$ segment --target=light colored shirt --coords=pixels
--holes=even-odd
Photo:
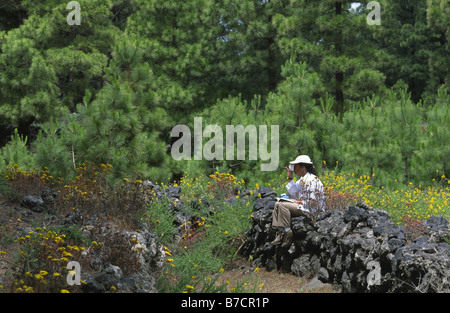
[[[286,187],[290,196],[295,199],[302,200],[303,202],[303,209],[309,212],[313,212],[322,211],[325,209],[325,199],[323,185],[319,178],[313,174],[309,173],[309,172],[295,182],[292,179],[286,186]],[[312,199],[317,201],[311,201]]]

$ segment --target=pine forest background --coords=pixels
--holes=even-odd
[[[380,0],[382,25],[368,25],[366,18],[369,11],[367,1],[241,0],[80,0],[82,25],[67,25],[67,1],[0,0],[0,124],[18,127],[13,137],[1,150],[0,167],[15,164],[30,168],[47,168],[54,176],[69,177],[76,174],[76,167],[85,162],[112,164],[114,178],[141,177],[154,181],[177,180],[187,171],[192,177],[211,174],[216,171],[233,174],[249,183],[263,182],[284,172],[283,167],[299,154],[309,154],[319,169],[324,166],[371,177],[376,185],[390,186],[396,181],[403,183],[428,184],[434,179],[450,176],[450,0]],[[261,172],[259,160],[174,160],[171,155],[171,130],[176,125],[185,124],[193,129],[194,117],[203,117],[203,125],[269,125],[280,125],[280,168],[278,172]],[[32,142],[23,136],[30,125],[39,125],[42,131]]]

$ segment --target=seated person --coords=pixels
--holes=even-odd
[[[306,155],[300,155],[295,160],[290,162],[290,167],[286,167],[289,182],[286,186],[288,193],[293,199],[290,201],[277,201],[274,208],[272,226],[279,228],[275,240],[271,243],[280,243],[283,239],[282,247],[289,245],[292,241],[291,218],[299,216],[309,216],[309,214],[324,210],[323,184],[316,175],[316,171],[310,158]],[[293,180],[293,173],[301,178],[295,182]]]

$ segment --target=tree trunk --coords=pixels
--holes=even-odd
[[[337,72],[335,75],[336,82],[335,89],[335,93],[337,105],[336,108],[336,113],[340,116],[340,120],[342,121],[344,110],[344,96],[342,88],[344,78],[344,74],[341,72]],[[342,55],[342,29],[339,27],[337,27],[336,34],[336,40],[335,44],[337,55]],[[335,13],[337,17],[342,14],[342,1],[336,1],[335,6]]]
[[[272,26],[272,18],[273,18],[272,14],[268,14],[268,24],[270,29],[268,34],[267,41],[268,62],[267,66],[268,84],[268,92],[273,91],[276,89],[277,85],[276,76],[275,53],[275,46],[274,33],[270,30],[272,30],[271,24]],[[270,0],[268,0],[266,4],[266,5],[270,3]]]

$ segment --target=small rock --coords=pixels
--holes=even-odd
[[[28,217],[33,215],[33,213],[27,210],[24,210],[20,213],[23,215],[21,216]]]
[[[41,194],[41,198],[46,205],[48,205],[52,204],[59,195],[56,191],[50,188],[47,188],[43,190]]]
[[[323,282],[325,283],[329,281],[329,274],[327,270],[323,267],[322,266],[319,270],[318,275],[318,279]]]
[[[169,198],[175,198],[180,199],[181,189],[181,187],[177,186],[171,186],[167,188],[166,187],[165,191],[164,191]]]
[[[268,198],[270,197],[275,198],[277,195],[277,193],[272,189],[268,187],[260,187],[257,192],[258,193],[261,195],[261,198]]]
[[[316,275],[312,280],[308,282],[308,283],[305,287],[305,289],[316,289],[321,288],[327,286],[323,282],[322,283]]]
[[[35,207],[44,207],[45,205],[45,204],[41,197],[34,196],[30,195],[26,195],[22,200],[22,202],[21,204],[25,207],[29,209],[31,209]]]

